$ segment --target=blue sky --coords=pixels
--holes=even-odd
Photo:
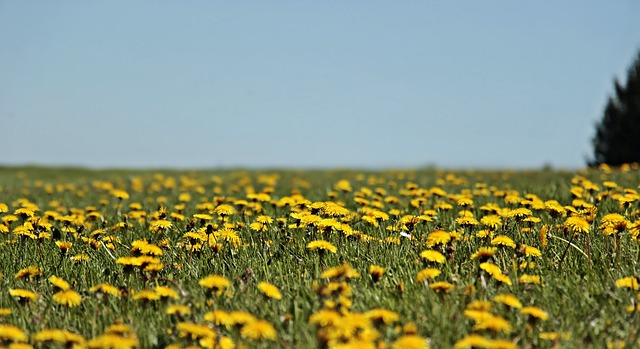
[[[634,0],[602,1],[199,1],[0,1],[0,164],[78,165],[92,167],[362,167],[373,168],[435,166],[446,168],[535,168],[547,164],[560,168],[582,168],[591,152],[591,139],[616,76],[623,80],[640,47],[640,2]]]

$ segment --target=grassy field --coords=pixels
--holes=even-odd
[[[93,171],[73,169],[0,168],[0,347],[23,348],[263,348],[631,348],[640,346],[639,270],[640,252],[640,173],[635,165],[616,169],[604,168],[572,172],[546,171],[261,171]]]

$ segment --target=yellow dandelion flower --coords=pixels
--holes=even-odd
[[[189,306],[177,304],[175,304],[167,307],[165,311],[165,314],[170,315],[176,315],[182,317],[189,315],[191,315],[191,309]]]
[[[90,258],[87,254],[81,253],[71,257],[71,259],[72,261],[77,262],[86,262],[90,260]]]
[[[418,273],[415,280],[417,283],[422,283],[435,278],[441,274],[441,271],[437,269],[433,268],[425,268],[418,272]]]
[[[387,309],[381,308],[376,308],[368,311],[364,313],[366,317],[370,319],[374,323],[378,323],[386,325],[396,322],[400,320],[400,315],[393,311]]]
[[[111,191],[111,195],[114,197],[119,199],[120,200],[126,200],[130,198],[129,194],[125,191],[123,190],[119,190],[115,189]]]
[[[540,285],[541,283],[541,277],[537,275],[533,275],[523,274],[518,278],[518,282],[520,283],[527,284],[535,284]]]
[[[432,248],[433,246],[440,245],[446,245],[451,241],[452,237],[449,233],[443,230],[435,230],[430,233],[427,237],[426,246],[428,248]]]
[[[245,311],[233,311],[229,313],[229,320],[231,325],[244,325],[252,322],[257,321],[256,317],[250,313]]]
[[[152,231],[161,230],[165,230],[170,228],[174,225],[173,224],[172,222],[165,219],[159,219],[151,222],[151,227]]]
[[[484,226],[490,229],[495,231],[496,230],[502,226],[502,219],[500,216],[496,215],[488,215],[481,218],[480,223]]]
[[[209,325],[190,322],[179,322],[176,326],[179,336],[183,338],[186,337],[193,339],[212,338],[216,338],[216,333]]]
[[[489,314],[490,315],[478,320],[474,326],[473,330],[478,331],[489,330],[487,331],[509,333],[512,331],[512,327],[510,323],[505,319],[497,315]]]
[[[236,211],[231,205],[227,204],[219,204],[213,211],[214,213],[219,215],[222,216],[228,216],[232,215],[236,213]]]
[[[245,324],[242,328],[240,332],[241,337],[246,339],[253,340],[259,340],[263,339],[276,341],[277,337],[277,333],[275,329],[271,323],[267,321],[263,320],[258,320]]]
[[[564,221],[563,225],[566,229],[575,233],[583,233],[587,234],[590,230],[590,225],[584,218],[577,216],[570,216]]]
[[[617,232],[618,233],[624,231],[630,223],[625,217],[617,213],[611,213],[606,215],[601,219],[601,223],[599,227],[601,229],[603,229],[603,235],[610,235]]]
[[[353,190],[351,185],[349,181],[344,179],[340,180],[334,184],[334,189],[337,191],[347,192],[351,192]]]
[[[24,219],[31,217],[34,217],[35,213],[33,209],[23,207],[18,209],[17,208],[14,212],[14,215],[22,217]]]
[[[520,309],[519,313],[524,315],[528,315],[533,318],[539,319],[543,321],[544,321],[548,320],[549,316],[549,314],[545,311],[538,307],[533,306],[529,306],[521,309]]]
[[[95,293],[108,294],[116,297],[120,297],[121,293],[119,289],[118,288],[107,283],[101,283],[90,288],[89,291],[93,293]]]
[[[328,251],[333,253],[337,253],[337,249],[334,245],[327,241],[323,240],[314,240],[316,241],[312,241],[307,244],[306,248],[310,250],[315,250],[317,249],[323,251]]]
[[[11,308],[0,308],[0,316],[7,316],[12,314],[13,312]]]
[[[493,257],[497,251],[497,247],[480,247],[476,252],[472,254],[470,258],[473,260],[477,259],[481,261],[485,261]]]
[[[208,322],[212,323],[217,326],[224,326],[228,328],[232,326],[234,322],[232,320],[231,316],[229,312],[222,310],[218,309],[206,313],[204,316],[204,320]]]
[[[41,269],[38,267],[34,265],[21,269],[15,275],[15,279],[28,278],[32,278],[32,277],[36,278],[41,277],[43,273]]]
[[[511,247],[512,248],[516,248],[516,244],[514,243],[512,239],[505,235],[499,235],[497,236],[491,240],[491,244],[495,246],[495,245]]]
[[[309,323],[315,325],[323,327],[331,326],[335,326],[341,321],[341,314],[334,310],[322,309],[312,314],[309,319]]]
[[[279,300],[283,297],[282,296],[278,288],[274,285],[270,283],[266,282],[262,281],[264,282],[259,282],[257,287],[266,297],[274,299]]]
[[[227,289],[231,286],[231,282],[223,276],[217,275],[210,275],[200,280],[199,281],[199,285],[211,291],[221,295],[223,291]]]
[[[149,255],[158,256],[162,256],[163,252],[161,248],[156,245],[149,243],[145,240],[136,240],[131,243],[132,247],[130,251],[133,254]]]
[[[82,298],[76,291],[72,290],[64,290],[66,291],[61,291],[54,294],[53,293],[52,300],[55,302],[62,305],[70,307],[75,307],[80,305]]]
[[[9,292],[10,295],[17,298],[21,301],[34,301],[38,299],[39,298],[37,294],[31,291],[23,289],[10,289]]]
[[[615,282],[616,287],[619,288],[629,288],[634,290],[638,290],[640,287],[638,282],[638,278],[637,278],[633,276],[629,276],[631,277],[626,277],[618,279]]]
[[[35,342],[50,342],[58,344],[66,344],[70,347],[74,347],[74,344],[78,346],[82,347],[85,342],[84,336],[74,333],[67,330],[57,329],[45,329],[36,333],[33,338]]]
[[[457,341],[454,345],[454,349],[480,348],[492,348],[492,340],[484,337],[478,334],[471,334]]]
[[[507,275],[501,274],[496,274],[492,275],[492,278],[500,282],[508,285],[512,285],[512,283],[510,279]]]
[[[320,277],[322,278],[326,278],[334,280],[344,278],[348,279],[352,279],[359,278],[360,274],[347,263],[345,264],[325,270]]]
[[[7,324],[0,324],[0,343],[5,341],[12,342],[24,342],[28,341],[28,336],[23,330],[16,326]]]
[[[444,255],[438,251],[434,250],[425,250],[420,253],[420,257],[430,262],[432,262],[440,264],[444,264],[446,261],[446,259]]]
[[[370,265],[369,272],[369,273],[372,278],[373,282],[378,282],[385,273],[386,269],[382,267],[377,265]]]
[[[49,282],[56,288],[65,291],[70,289],[70,285],[68,282],[61,278],[54,275],[48,278]]]
[[[455,285],[447,282],[442,281],[440,282],[435,282],[429,285],[429,287],[433,290],[438,293],[448,293],[454,290],[455,290]]]
[[[519,252],[522,254],[527,257],[531,256],[532,257],[540,257],[542,254],[540,250],[538,248],[524,244],[521,244]]]
[[[480,264],[480,268],[492,276],[497,275],[501,275],[502,273],[499,267],[495,264],[489,262],[485,262]]]
[[[171,287],[163,286],[156,286],[154,290],[159,295],[161,299],[170,298],[174,299],[178,299],[179,297],[178,293],[173,289]]]
[[[414,335],[404,335],[395,340],[391,345],[391,349],[428,349],[430,348],[429,344],[425,338],[420,336]]]
[[[504,304],[512,308],[518,308],[516,309],[522,308],[522,304],[517,297],[511,294],[499,294],[499,295],[494,296],[493,301]]]
[[[106,333],[88,341],[87,344],[88,348],[93,349],[104,349],[108,348],[129,349],[133,349],[139,347],[139,341],[137,336],[124,336],[117,334]]]
[[[138,292],[135,292],[132,297],[133,300],[148,301],[155,301],[160,300],[161,297],[159,293],[154,290],[148,289],[147,290],[143,290]]]

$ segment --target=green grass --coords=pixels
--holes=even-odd
[[[640,246],[636,238],[639,215],[639,197],[623,208],[616,198],[624,193],[633,196],[640,183],[638,168],[622,171],[448,171],[432,170],[398,171],[260,171],[238,170],[214,171],[158,171],[57,169],[35,168],[0,168],[0,200],[8,209],[0,219],[11,215],[22,206],[38,206],[31,223],[43,223],[53,210],[60,215],[30,233],[46,233],[43,238],[15,235],[24,218],[6,224],[8,232],[0,234],[0,307],[12,313],[0,316],[0,324],[15,325],[28,335],[28,343],[35,347],[49,347],[53,344],[35,341],[37,332],[55,327],[77,333],[88,341],[102,335],[115,322],[129,325],[141,348],[164,347],[175,342],[183,346],[199,342],[179,336],[178,322],[206,323],[205,314],[215,309],[245,311],[274,325],[278,338],[255,340],[242,335],[239,328],[209,325],[215,336],[231,338],[237,346],[307,348],[324,346],[318,326],[309,323],[310,316],[327,305],[316,290],[330,281],[319,276],[326,269],[349,263],[361,276],[348,282],[352,289],[350,314],[382,307],[400,315],[397,323],[375,327],[378,336],[371,343],[392,343],[402,337],[402,326],[412,321],[432,348],[447,348],[473,332],[490,339],[505,339],[518,347],[539,348],[599,348],[624,343],[629,347],[639,346],[638,312],[627,312],[626,308],[640,301],[638,290],[616,287],[616,280],[639,274]],[[517,248],[500,247],[492,260],[513,284],[502,284],[480,269],[480,262],[470,257],[480,246],[491,246],[491,239],[475,236],[482,226],[462,227],[455,222],[463,209],[455,203],[461,195],[473,198],[473,207],[468,209],[478,221],[489,213],[481,208],[492,203],[503,209],[529,207],[539,222],[530,223],[503,217],[503,225],[492,234],[510,236]],[[536,306],[550,314],[548,321],[536,321],[503,304],[492,303],[491,313],[508,321],[511,331],[474,330],[475,322],[463,314],[471,301],[488,300],[502,293],[514,294],[524,306]],[[533,195],[543,201],[557,200],[561,205],[581,210],[570,188],[597,184],[599,190],[584,190],[583,199],[597,210],[588,234],[572,234],[563,227],[566,217],[550,215],[549,210],[530,208]],[[337,228],[297,227],[292,211],[309,211],[313,202],[338,202],[350,211],[350,216],[334,217],[359,233],[349,236]],[[216,249],[205,242],[200,250],[190,252],[185,233],[212,225],[219,230],[225,222],[211,210],[224,202],[240,211],[226,218],[241,239],[239,246],[222,240]],[[127,271],[117,260],[131,255],[132,242],[142,240],[163,246],[162,269],[157,272]],[[443,265],[425,262],[420,256],[429,233],[438,229],[457,233],[460,237],[446,246],[434,246],[447,257]],[[79,306],[69,308],[53,301],[54,288],[47,278],[53,275],[63,278],[83,297]],[[443,272],[435,279],[456,285],[450,293],[437,293],[426,284],[414,281],[418,272],[429,265]],[[160,285],[172,287],[181,297],[154,301],[133,300],[134,293]],[[601,219],[610,212],[625,216],[627,228],[615,237],[602,235]],[[231,287],[220,295],[207,294],[198,281],[214,273],[231,280]],[[437,211],[432,220],[418,223],[413,230],[398,221],[403,215],[421,216],[427,210]],[[119,287],[123,297],[99,297],[89,289],[103,282]],[[256,285],[265,280],[279,287],[283,299],[270,299],[261,294]],[[9,295],[9,289],[25,288],[40,295],[37,301],[24,303]],[[332,243],[338,252],[319,253],[305,248],[310,241],[323,239]],[[173,226],[161,232],[153,231],[152,224],[163,209]],[[193,313],[182,318],[165,314],[171,304],[188,305]],[[262,233],[249,228],[259,214],[275,219]],[[390,216],[376,226],[362,218],[373,209]],[[32,265],[42,269],[40,277],[16,278],[18,271]],[[519,251],[523,243],[540,249],[541,257],[525,257]],[[370,265],[380,265],[387,271],[376,283],[369,274]],[[540,275],[541,285],[519,283],[521,274]],[[307,204],[280,206],[275,203],[284,198],[307,199]],[[270,200],[253,204],[251,193],[269,192]],[[336,190],[334,184],[343,179],[350,181],[353,191]],[[99,228],[104,230],[93,247],[86,239]],[[74,244],[65,255],[54,242],[68,241]],[[125,190],[131,197],[121,200],[115,197],[110,188]],[[556,332],[561,338],[555,341],[539,338],[542,332]],[[191,217],[197,213],[210,213],[213,218],[205,223]],[[442,198],[429,191],[436,186],[447,193]],[[242,215],[238,200],[246,200],[250,205]],[[546,246],[541,241],[540,229],[548,229]],[[436,209],[441,202],[451,203],[452,210]],[[89,261],[72,261],[79,253],[89,256]],[[608,190],[602,183],[612,180],[618,187]],[[519,266],[528,260],[536,264],[526,270]],[[171,218],[170,213],[181,213],[186,220]],[[101,218],[91,219],[88,213],[94,209]],[[327,344],[334,345],[348,341],[347,337]],[[356,197],[367,199],[368,204],[357,203]],[[420,206],[414,206],[416,198],[423,198]],[[111,249],[105,236],[113,236]],[[412,234],[411,240],[402,236],[402,232]]]

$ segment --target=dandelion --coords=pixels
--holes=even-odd
[[[116,198],[120,200],[126,200],[130,198],[129,194],[126,191],[122,190],[117,190],[117,189],[111,191],[111,195]]]
[[[174,299],[179,299],[179,296],[177,292],[173,289],[169,287],[165,286],[156,286],[154,290],[158,295],[161,299],[171,298]]]
[[[446,260],[445,256],[441,253],[439,251],[433,250],[425,250],[420,253],[420,257],[430,262],[432,262],[440,264],[444,264]]]
[[[250,313],[245,311],[233,311],[229,313],[229,322],[231,326],[236,325],[242,326],[243,325],[257,321],[256,317]]]
[[[619,288],[628,288],[634,290],[638,290],[640,287],[638,282],[638,278],[633,276],[629,276],[631,277],[626,277],[618,279],[615,282],[616,287]]]
[[[30,278],[37,278],[41,277],[43,273],[41,269],[37,266],[33,265],[22,269],[18,271],[15,275],[15,279]]]
[[[81,304],[82,298],[76,291],[72,290],[66,290],[55,293],[52,297],[52,300],[58,304],[70,307],[75,307]]]
[[[391,345],[391,349],[429,349],[430,347],[426,339],[420,336],[414,335],[405,335],[400,337],[395,341]]]
[[[156,245],[149,243],[145,240],[136,240],[131,243],[132,247],[130,252],[135,255],[145,255],[162,256],[163,252],[161,248]]]
[[[625,217],[619,214],[615,213],[611,213],[606,215],[602,218],[600,227],[599,228],[603,230],[603,235],[607,236],[624,231],[630,223],[626,219]]]
[[[68,347],[83,347],[85,343],[84,337],[78,334],[71,332],[67,330],[55,329],[45,329],[36,333],[33,338],[35,342],[44,343],[50,342],[52,343],[65,345]]]
[[[20,328],[13,325],[5,324],[0,324],[0,344],[6,341],[11,342],[24,342],[28,341],[28,337],[26,333]]]
[[[495,264],[489,262],[485,262],[480,264],[480,268],[492,276],[502,274],[502,273],[499,267]]]
[[[417,283],[421,283],[434,279],[441,274],[441,271],[437,269],[433,268],[425,268],[418,272],[418,273],[415,280]]]
[[[484,226],[490,229],[495,231],[496,230],[502,226],[502,219],[497,215],[488,215],[481,218],[480,223]]]
[[[488,330],[494,332],[498,332],[509,333],[512,331],[512,327],[510,323],[505,319],[499,316],[495,315],[489,313],[488,316],[482,318],[477,321],[472,330],[480,331],[484,330]]]
[[[131,349],[139,347],[139,341],[137,336],[125,336],[117,334],[106,333],[88,341],[87,344],[88,348],[93,349],[93,348],[108,349],[114,348],[123,349]]]
[[[151,230],[154,231],[161,231],[166,230],[172,227],[173,223],[172,222],[165,219],[159,219],[151,222]]]
[[[521,244],[519,252],[522,254],[527,257],[540,257],[542,254],[540,250],[535,247],[524,244]]]
[[[494,256],[497,251],[497,247],[480,247],[476,252],[472,254],[470,258],[473,260],[477,259],[481,261],[486,261],[490,259]]]
[[[336,253],[337,249],[334,245],[327,241],[323,240],[316,240],[308,243],[306,247],[307,249],[312,250],[328,251],[332,253]]]
[[[275,329],[271,323],[267,321],[263,320],[256,320],[248,323],[243,326],[240,332],[241,337],[246,339],[253,340],[260,340],[262,339],[275,341],[277,338],[277,333]]]
[[[115,297],[120,297],[121,293],[119,289],[107,283],[101,283],[99,284],[94,286],[89,289],[89,291],[93,293],[104,294],[108,294]]]
[[[499,294],[492,299],[496,302],[504,304],[512,308],[516,308],[518,309],[522,308],[522,304],[518,299],[517,297],[511,294]]]
[[[512,283],[510,279],[507,275],[501,274],[495,274],[491,276],[496,280],[507,285],[512,285]]]
[[[540,276],[536,275],[530,275],[524,274],[520,276],[518,280],[519,283],[528,284],[535,284],[539,285],[541,284],[541,280]]]
[[[224,326],[228,328],[232,326],[233,322],[231,316],[228,312],[223,310],[218,309],[206,313],[204,316],[204,320],[208,322],[212,323],[217,326]]]
[[[35,301],[38,299],[38,295],[35,293],[31,291],[23,289],[9,289],[9,294],[14,297],[18,298],[18,300],[22,302]]]
[[[262,281],[264,282],[259,282],[257,288],[262,292],[265,297],[274,299],[279,300],[283,297],[282,296],[278,288],[274,285],[270,283],[266,282]]]
[[[456,286],[447,282],[442,281],[440,282],[435,282],[429,285],[429,287],[437,293],[448,293],[454,290]]]
[[[549,316],[549,314],[545,311],[538,307],[533,306],[529,306],[521,309],[520,309],[519,313],[524,315],[528,315],[532,318],[539,319],[543,321],[544,321],[548,320]]]
[[[167,307],[165,311],[165,314],[170,315],[175,315],[179,317],[183,317],[192,314],[190,306],[175,304]]]
[[[497,236],[491,240],[491,244],[495,246],[496,245],[509,247],[514,248],[516,248],[516,244],[514,243],[512,239],[507,236],[503,235],[499,235]]]
[[[332,280],[345,278],[346,279],[352,279],[359,278],[360,274],[356,270],[352,268],[350,264],[347,263],[340,266],[327,269],[321,274],[320,278],[327,278]]]
[[[48,278],[49,282],[56,288],[54,289],[65,291],[70,289],[70,285],[68,282],[61,278],[54,275]]]
[[[387,309],[381,308],[375,308],[377,309],[372,309],[366,312],[365,311],[365,316],[370,319],[373,323],[377,323],[387,325],[391,324],[400,320],[400,315],[397,313]]]
[[[314,325],[318,325],[322,327],[332,326],[336,326],[341,320],[341,316],[338,312],[334,310],[322,309],[312,314],[309,319],[309,323]]]
[[[219,204],[213,211],[214,213],[219,215],[223,217],[232,215],[236,213],[236,211],[231,205],[227,204]]]
[[[451,234],[447,233],[446,231],[440,230],[436,230],[432,232],[427,236],[426,247],[428,248],[432,248],[433,246],[440,245],[446,245],[450,242],[452,238]]]
[[[223,276],[217,275],[210,275],[200,280],[199,281],[199,285],[205,288],[210,292],[220,295],[227,289],[231,286],[231,282]]]
[[[57,245],[59,249],[62,254],[67,254],[73,245],[73,243],[68,241],[56,241],[56,247]]]
[[[584,218],[577,216],[569,216],[565,221],[563,225],[567,230],[576,233],[582,233],[587,234],[590,230],[590,225]]]
[[[454,349],[478,348],[492,348],[492,340],[484,337],[478,334],[471,334],[457,341],[454,345]]]
[[[369,272],[370,276],[371,276],[374,283],[379,281],[380,279],[384,274],[386,270],[382,267],[377,265],[370,265]]]

